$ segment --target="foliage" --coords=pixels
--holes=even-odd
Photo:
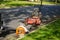
[[[49,24],[43,28],[41,28],[37,30],[33,33],[29,34],[25,37],[22,39],[20,40],[59,40],[60,38],[60,19],[58,19],[58,20],[50,24]]]
[[[12,0],[13,1],[9,0],[11,1],[5,1],[1,0],[3,1],[0,0],[0,8],[8,8],[20,6],[29,6],[40,5],[55,5],[55,3],[53,2],[45,2],[47,1],[39,2],[33,2],[27,1],[23,1],[17,0],[19,1],[14,0],[16,1]]]

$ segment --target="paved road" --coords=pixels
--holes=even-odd
[[[46,21],[44,22],[49,21],[57,17],[60,17],[60,6],[52,5],[53,6],[49,5],[51,6],[47,5],[43,5],[45,6],[40,7],[42,6],[38,6],[26,7],[21,7],[8,9],[0,9],[0,13],[2,13],[2,17],[3,15],[2,20],[4,20],[5,21],[4,26],[7,27],[11,27],[12,29],[17,27],[20,23],[20,21],[23,21],[26,17],[30,16],[32,12],[33,12],[35,8],[39,9],[42,14],[42,20],[43,22]]]

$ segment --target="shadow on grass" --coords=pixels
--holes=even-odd
[[[0,1],[0,4],[9,3],[11,1]]]
[[[34,6],[36,4],[7,4],[10,6]]]

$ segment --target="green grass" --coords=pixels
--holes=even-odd
[[[15,7],[20,6],[33,6],[38,4],[39,6],[40,2],[35,2],[23,1],[11,1],[9,2],[0,2],[1,6],[0,4],[0,8],[6,7],[10,7],[15,6]],[[2,4],[3,4],[3,5],[2,6]]]
[[[30,34],[26,35],[27,36],[20,40],[60,40],[60,19],[59,19],[54,22],[47,25],[43,28],[38,29],[34,32]]]
[[[14,7],[21,6],[29,6],[40,5],[42,3],[40,2],[35,2],[23,1],[6,1],[8,2],[4,1],[6,2],[0,2],[0,8],[9,7],[16,6]],[[43,2],[43,5],[51,5],[55,3],[52,2]],[[2,4],[3,4],[3,5],[2,6]]]

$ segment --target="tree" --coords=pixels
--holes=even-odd
[[[57,4],[57,0],[55,0],[56,5]]]
[[[41,2],[41,7],[42,5],[42,1],[44,0],[40,0]]]

